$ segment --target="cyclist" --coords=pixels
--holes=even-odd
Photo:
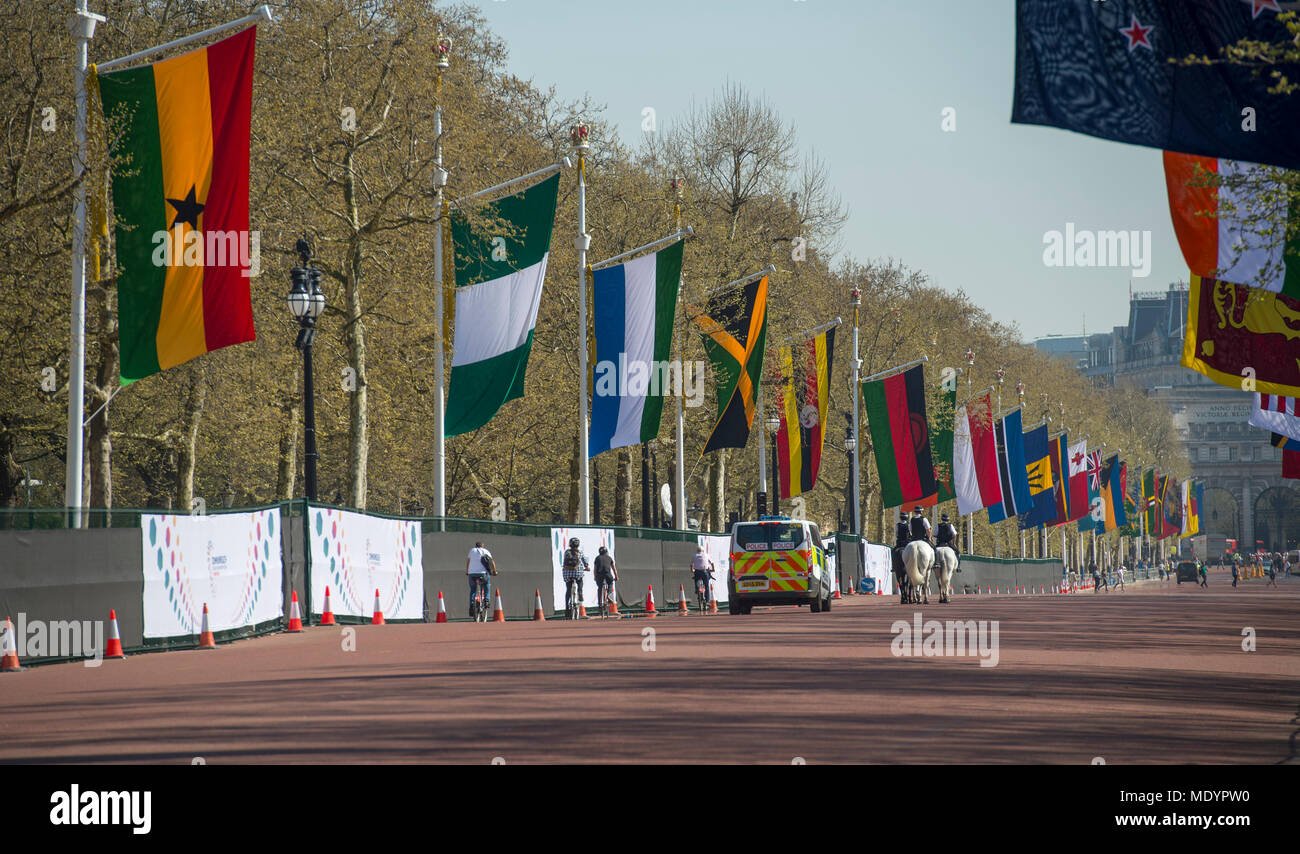
[[[489,578],[489,568],[493,561],[492,556],[480,540],[468,553],[466,570],[469,586],[469,604],[472,615],[474,602],[477,591],[477,586],[481,581],[484,591],[484,600],[485,606],[488,600]]]
[[[617,570],[615,561],[605,546],[600,546],[598,555],[594,558],[594,577],[598,587],[598,606],[602,609],[600,613],[604,614],[607,602],[613,595],[613,585],[617,578]]]
[[[583,585],[584,573],[591,570],[587,559],[580,548],[580,540],[576,537],[569,539],[569,548],[564,552],[562,560],[562,577],[566,585],[566,594],[565,607],[567,612],[571,605],[568,592],[568,582],[572,581],[576,582],[576,591],[579,603],[583,601]]]
[[[691,566],[694,586],[698,590],[702,583],[704,587],[706,604],[710,600],[711,581],[714,576],[715,565],[707,555],[702,546],[697,548],[697,553],[692,557]]]

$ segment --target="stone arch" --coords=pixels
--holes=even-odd
[[[1300,544],[1300,489],[1282,486],[1275,486],[1264,490],[1254,501],[1253,508],[1255,535],[1256,540],[1262,542],[1262,547],[1271,552],[1297,548]]]
[[[1207,487],[1204,492],[1205,507],[1197,510],[1202,533],[1221,536],[1232,539],[1240,540],[1240,517],[1238,496],[1227,489],[1220,487]]]

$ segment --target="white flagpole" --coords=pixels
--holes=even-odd
[[[440,37],[436,43],[435,110],[434,116],[435,156],[434,184],[435,188],[434,280],[435,298],[435,373],[436,391],[434,404],[435,412],[435,430],[434,515],[441,518],[446,516],[445,463],[445,343],[444,327],[445,309],[443,241],[445,190],[448,175],[443,167],[441,102],[442,88],[442,71],[448,67],[451,44],[451,39]]]
[[[579,314],[580,336],[579,355],[579,461],[580,465],[578,523],[585,525],[590,524],[590,496],[588,384],[588,359],[587,252],[590,246],[590,236],[586,233],[585,156],[589,149],[589,130],[580,118],[571,132],[571,139],[578,153],[578,234],[575,240],[575,246],[578,252]]]
[[[76,41],[76,61],[75,78],[76,100],[75,132],[77,151],[74,163],[74,178],[78,179],[74,195],[74,222],[72,256],[67,434],[67,450],[65,478],[65,505],[71,509],[70,526],[81,527],[83,498],[82,494],[85,337],[86,250],[87,208],[84,176],[87,157],[87,98],[88,44],[94,35],[96,24],[106,19],[88,11],[87,0],[79,0],[73,28]]]
[[[686,530],[685,471],[684,460],[684,393],[686,362],[684,358],[685,344],[685,334],[683,333],[678,350],[679,364],[679,388],[676,396],[675,457],[674,527],[680,530]],[[680,231],[681,227],[681,204],[683,192],[683,179],[675,178],[671,183],[671,189],[675,192],[674,213],[674,227]],[[681,288],[679,283],[678,306],[683,304]],[[678,322],[685,323],[685,317],[680,317]]]
[[[859,352],[859,323],[860,291],[855,285],[851,291],[853,311],[853,328],[852,397],[852,431],[855,442],[852,458],[852,482],[854,506],[853,511],[853,533],[860,538],[863,530],[861,516],[860,464],[859,459],[863,445],[860,433],[859,414],[860,376],[861,362]]]

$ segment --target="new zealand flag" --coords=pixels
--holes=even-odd
[[[1016,73],[1012,122],[1057,127],[1120,142],[1205,156],[1228,158],[1300,170],[1300,114],[1292,96],[1268,94],[1273,66],[1211,65],[1183,66],[1170,62],[1194,55],[1219,60],[1221,49],[1244,39],[1288,45],[1294,37],[1276,18],[1285,5],[1272,0],[1017,0]]]

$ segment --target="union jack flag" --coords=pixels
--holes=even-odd
[[[1088,478],[1090,492],[1100,493],[1101,487],[1100,475],[1102,462],[1100,451],[1093,451],[1088,454],[1087,459]]]

